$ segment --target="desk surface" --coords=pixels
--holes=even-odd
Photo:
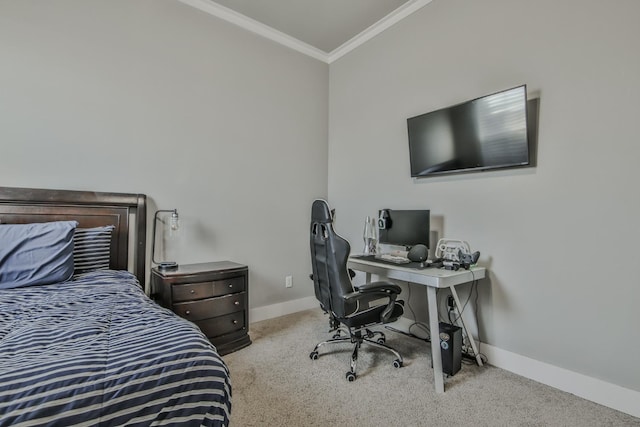
[[[486,268],[474,266],[470,270],[460,269],[456,271],[439,268],[427,268],[419,269],[406,267],[401,264],[394,265],[394,264],[378,262],[353,255],[348,260],[348,265],[353,269],[383,276],[393,279],[415,283],[438,288],[448,288],[460,284],[474,281],[486,277]]]

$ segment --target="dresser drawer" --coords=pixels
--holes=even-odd
[[[231,294],[220,297],[173,304],[172,309],[175,313],[189,320],[193,321],[211,318],[246,310],[246,292],[238,292],[240,293]]]
[[[189,301],[207,298],[239,292],[245,291],[245,280],[243,276],[226,279],[207,282],[203,282],[187,284],[176,284],[172,286],[172,298],[174,302],[185,301]]]
[[[215,337],[241,330],[245,328],[245,314],[243,310],[235,313],[195,322],[197,325],[207,337]]]

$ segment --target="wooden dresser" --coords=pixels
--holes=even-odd
[[[176,270],[166,270],[152,269],[151,276],[152,296],[163,306],[170,309],[180,316],[195,323],[215,346],[221,356],[252,344],[248,332],[248,266],[228,261],[219,262],[180,265]]]

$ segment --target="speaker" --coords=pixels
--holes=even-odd
[[[461,368],[462,346],[462,332],[460,327],[446,323],[440,321],[439,326],[440,331],[439,338],[442,360],[443,373],[453,377]]]
[[[410,261],[417,262],[424,262],[428,257],[428,253],[429,249],[425,245],[417,244],[412,247],[408,252],[407,257]]]

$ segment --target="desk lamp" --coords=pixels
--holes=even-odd
[[[162,224],[166,224],[161,218],[162,214],[171,213],[169,224],[169,231],[171,236],[172,235],[179,230],[179,218],[178,213],[176,208],[172,210],[159,210],[155,212],[153,228],[152,249],[152,262],[157,265],[158,270],[173,270],[178,268],[178,263],[174,261],[164,261],[158,262],[155,258],[156,236],[156,231],[158,219]]]

